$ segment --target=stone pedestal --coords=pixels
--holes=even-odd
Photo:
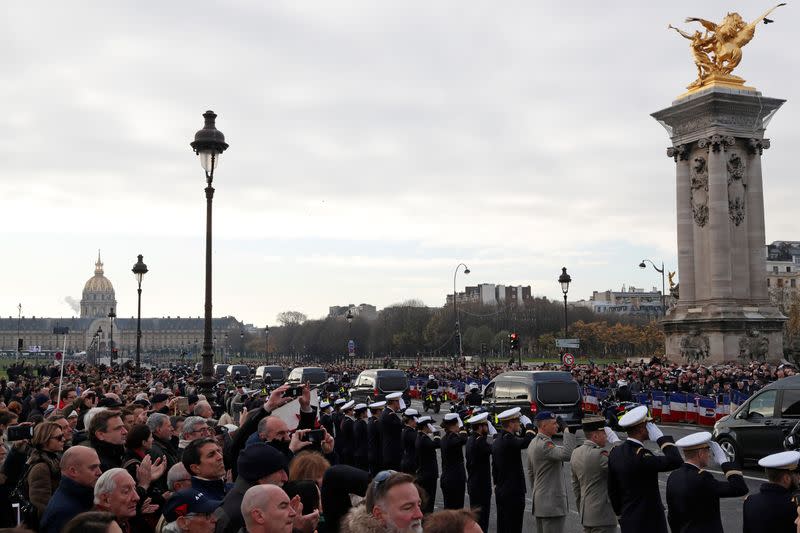
[[[668,131],[673,144],[666,152],[676,162],[679,299],[663,320],[667,356],[674,360],[686,359],[713,362],[756,359],[775,361],[783,357],[782,327],[786,318],[769,302],[767,283],[761,156],[770,143],[764,136],[766,125],[785,100],[764,97],[754,90],[712,86],[677,99],[671,107],[652,114]]]

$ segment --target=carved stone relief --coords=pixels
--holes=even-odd
[[[748,152],[751,154],[756,154],[761,155],[765,149],[770,149],[770,141],[767,137],[762,139],[750,138],[747,143]]]
[[[727,181],[728,185],[728,193],[729,215],[732,222],[738,227],[744,221],[745,215],[745,201],[747,185],[745,181],[745,164],[743,159],[736,153],[732,153],[729,158],[726,165],[728,177]]]
[[[697,146],[700,148],[704,148],[708,151],[709,149],[714,152],[719,152],[720,150],[727,151],[729,147],[733,146],[735,143],[735,138],[731,136],[712,135],[711,137],[706,138],[702,138],[697,141]]]
[[[762,336],[760,332],[756,330],[749,330],[745,335],[740,338],[739,347],[739,358],[745,360],[765,361],[769,348],[769,340],[766,336]]]
[[[709,339],[706,335],[702,335],[699,330],[695,330],[683,337],[680,342],[680,352],[682,357],[691,362],[703,360],[708,357],[710,346]]]
[[[699,227],[703,227],[707,224],[709,215],[708,202],[708,189],[709,191],[707,161],[705,157],[698,156],[693,159],[690,175],[691,195],[690,199],[694,221]]]

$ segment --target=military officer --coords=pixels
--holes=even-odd
[[[495,486],[495,500],[497,508],[497,530],[506,533],[521,533],[522,529],[525,504],[526,485],[521,456],[521,450],[526,449],[534,437],[535,432],[532,424],[527,423],[523,431],[521,419],[520,408],[516,407],[502,412],[497,416],[502,428],[492,443],[492,469]]]
[[[354,415],[355,419],[353,425],[353,466],[365,471],[369,471],[368,452],[367,417],[367,405],[363,403],[359,403],[354,406]]]
[[[606,424],[604,417],[585,417],[581,423],[586,439],[574,451],[571,459],[572,485],[580,520],[584,533],[613,533],[618,531],[616,518],[608,496],[608,460],[609,452],[605,446],[617,444],[621,440]]]
[[[563,533],[568,511],[568,501],[562,473],[563,462],[569,462],[576,443],[575,434],[567,427],[564,431],[564,446],[556,446],[551,439],[559,431],[559,425],[554,414],[548,411],[539,411],[534,418],[538,432],[527,448],[527,470],[533,494],[532,499],[532,511],[536,521],[538,533]]]
[[[427,499],[424,499],[422,511],[426,513],[432,512],[434,508],[437,482],[439,475],[439,470],[436,451],[440,446],[440,438],[435,435],[436,429],[431,423],[431,416],[423,416],[418,419],[417,429],[418,429],[416,445],[416,463],[417,467],[416,476],[417,482],[426,492]]]
[[[341,441],[340,455],[339,459],[341,463],[353,466],[354,440],[354,410],[355,402],[351,400],[342,405],[341,410],[344,416],[341,422],[338,440]]]
[[[704,431],[691,434],[677,441],[676,446],[683,451],[685,461],[681,467],[670,474],[667,481],[666,495],[668,507],[668,520],[671,531],[685,533],[723,533],[720,512],[720,498],[744,496],[749,490],[740,471],[730,462],[718,443],[713,441],[711,433]],[[711,473],[705,470],[711,462],[712,456],[715,463],[720,465],[726,477],[726,481],[717,481]]]
[[[380,416],[386,404],[385,400],[369,404],[368,408],[370,412],[370,416],[367,421],[368,449],[369,474],[374,477],[377,473],[381,471],[382,461],[381,456],[382,448],[380,438]]]
[[[408,407],[403,413],[404,426],[402,431],[403,453],[401,460],[401,471],[411,474],[414,474],[416,470],[416,458],[417,418],[419,414],[417,410]]]
[[[335,439],[334,444],[334,451],[338,462],[342,463],[342,445],[343,443],[340,438],[341,436],[341,423],[344,417],[344,415],[341,410],[342,405],[346,404],[346,400],[339,398],[334,401],[333,406],[333,411],[331,414],[331,419],[333,424],[334,430],[333,434]]]
[[[622,533],[640,532],[645,528],[650,533],[668,533],[658,482],[658,473],[671,471],[681,466],[683,460],[671,437],[665,436],[657,426],[651,422],[646,406],[636,406],[620,418],[619,425],[627,431],[627,441],[612,449],[609,455],[609,495],[613,508],[619,519]],[[643,446],[646,440],[655,441],[661,448],[664,456],[657,456]]]
[[[468,435],[457,413],[447,413],[441,424],[445,432],[440,444],[441,452],[441,469],[440,485],[442,489],[445,509],[463,509],[466,487],[466,473],[464,465],[463,448],[467,441]]]
[[[483,412],[468,419],[465,423],[471,427],[471,433],[466,443],[465,452],[467,475],[467,491],[469,495],[470,506],[474,512],[478,513],[478,523],[484,532],[489,532],[489,521],[491,506],[491,466],[490,462],[491,454],[491,446],[488,439],[491,431],[495,429],[489,422],[488,413]]]
[[[331,413],[331,407],[330,403],[324,401],[319,404],[320,421],[320,425],[324,427],[328,433],[332,436],[334,435],[334,428],[333,419]]]
[[[758,464],[765,468],[768,481],[760,486],[759,493],[748,496],[743,504],[743,533],[759,533],[763,532],[778,533],[796,533],[794,522],[797,517],[797,507],[792,500],[792,492],[800,487],[800,472],[798,468],[800,461],[800,451],[787,451],[770,455],[759,460]]]
[[[379,431],[381,441],[382,465],[381,470],[392,470],[399,471],[403,452],[402,432],[403,424],[400,416],[405,407],[401,392],[397,392],[386,395],[386,406],[381,415]]]

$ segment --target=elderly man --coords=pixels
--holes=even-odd
[[[170,468],[167,474],[167,490],[172,493],[191,487],[191,477],[182,463],[177,463]]]
[[[562,468],[564,462],[569,462],[576,443],[575,435],[568,426],[564,431],[564,446],[556,446],[551,439],[559,431],[559,425],[554,414],[548,411],[540,411],[534,419],[539,432],[529,445],[527,452],[528,460],[528,475],[533,492],[532,507],[539,533],[563,533],[568,511],[568,503],[566,489],[563,483]]]
[[[364,504],[351,509],[342,521],[342,529],[351,533],[366,533],[376,531],[395,532],[422,533],[422,522],[423,514],[421,508],[422,501],[413,477],[405,473],[389,471],[383,471],[378,473],[368,487]]]
[[[174,446],[171,439],[173,429],[168,416],[161,413],[152,413],[147,420],[147,426],[151,431],[153,438],[153,445],[150,453],[156,457],[164,457],[167,462],[167,468],[170,469],[176,464],[180,462],[180,450]]]
[[[213,418],[213,410],[209,402],[205,400],[199,400],[195,405],[192,413],[197,416],[207,419]]]
[[[180,440],[178,445],[180,449],[185,449],[191,441],[202,438],[214,436],[214,432],[208,425],[206,419],[198,416],[190,416],[185,419],[182,430]]]
[[[99,458],[95,450],[86,446],[76,446],[67,450],[60,460],[61,480],[57,489],[50,500],[43,514],[40,527],[41,533],[59,533],[70,519],[82,512],[91,510],[94,500],[94,487],[101,474]]]
[[[246,491],[241,504],[241,511],[247,533],[291,533],[293,529],[294,519],[297,514],[296,509],[292,506],[290,498],[280,487],[273,485],[255,485]]]
[[[287,463],[293,458],[295,453],[312,444],[311,442],[301,440],[306,433],[310,430],[296,430],[290,437],[290,431],[285,421],[279,417],[275,416],[267,416],[259,421],[257,433],[252,434],[248,439],[247,443],[247,447],[259,442],[264,442],[274,447],[286,456]]]
[[[620,439],[606,424],[606,420],[601,416],[583,418],[582,426],[585,436],[584,442],[574,450],[571,460],[572,484],[581,524],[585,533],[613,533],[617,531],[617,520],[608,496],[608,459],[609,453],[605,446],[617,443]]]
[[[108,512],[114,515],[123,532],[131,531],[129,521],[137,515],[137,507],[140,497],[136,489],[136,483],[127,471],[121,468],[112,468],[101,475],[98,479],[94,489],[94,496],[95,510]]]
[[[191,487],[206,494],[213,499],[223,500],[229,487],[224,481],[225,469],[222,451],[214,438],[208,437],[203,437],[190,442],[188,446],[184,449],[182,461],[186,469],[191,475]]]
[[[226,495],[221,506],[216,513],[217,521],[216,532],[221,533],[237,533],[244,523],[241,509],[241,505],[245,494],[253,486],[267,484],[281,486],[288,480],[287,472],[288,464],[284,455],[279,451],[267,443],[260,442],[251,445],[244,449],[239,456],[237,464],[239,474],[233,486]]]
[[[164,510],[165,531],[177,533],[214,533],[217,519],[213,512],[221,505],[221,501],[211,499],[202,492],[189,488],[177,492],[167,501]]]
[[[127,434],[120,412],[112,410],[102,410],[91,416],[88,434],[89,446],[96,450],[101,462],[101,468],[104,472],[112,468],[121,467],[125,451],[124,446]]]

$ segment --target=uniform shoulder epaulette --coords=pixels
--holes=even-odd
[[[743,476],[743,472],[739,470],[729,470],[723,474],[727,477],[726,478],[732,475],[736,475]]]
[[[653,454],[647,448],[641,447],[637,449],[636,453],[637,455],[641,453],[648,454]]]
[[[697,475],[700,475],[706,472],[704,469],[699,469],[697,473],[699,474]]]

